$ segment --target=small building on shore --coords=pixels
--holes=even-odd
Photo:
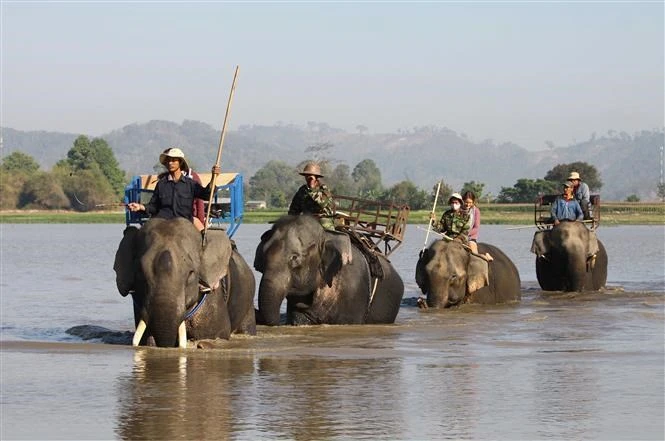
[[[266,209],[267,205],[266,201],[260,200],[255,200],[251,201],[246,201],[245,204],[245,208],[251,210],[262,209]]]

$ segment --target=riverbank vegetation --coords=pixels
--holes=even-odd
[[[125,223],[124,209],[116,207],[112,210],[80,212],[69,210],[10,210],[0,211],[0,223],[6,224],[13,223]],[[665,225],[665,203],[629,203],[609,203],[603,204],[601,211],[601,225]],[[534,221],[534,204],[480,204],[482,223],[487,225],[491,224],[508,225],[532,225]],[[243,223],[268,223],[286,214],[286,210],[254,210],[245,212]],[[409,214],[408,224],[426,224],[431,210],[415,210]],[[441,209],[436,211],[438,217],[442,213]]]

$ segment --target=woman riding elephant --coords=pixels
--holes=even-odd
[[[572,291],[599,290],[605,287],[607,276],[608,255],[601,241],[597,239],[595,232],[586,227],[582,222],[574,221],[564,221],[555,226],[550,230],[539,231],[534,234],[531,250],[536,256],[536,273],[538,281],[542,289],[548,291]]]
[[[426,307],[435,308],[444,308],[463,303],[495,304],[519,301],[521,297],[520,276],[514,263],[497,247],[484,243],[478,243],[478,254],[470,252],[469,248],[458,241],[437,240],[424,250],[416,265],[416,282],[426,296]],[[493,258],[490,262],[484,254],[490,254]]]
[[[201,235],[191,221],[181,217],[166,220],[158,218],[150,219],[141,229],[131,226],[126,229],[116,254],[114,266],[118,290],[122,296],[132,293],[136,328],[133,345],[146,344],[150,336],[159,347],[186,346],[187,338],[199,339],[228,338],[232,332],[255,334],[255,320],[253,304],[255,282],[252,270],[232,245],[225,231],[209,230],[203,245]],[[208,294],[202,294],[199,288],[200,283],[210,288]]]
[[[254,266],[256,270],[263,273],[259,287],[257,316],[261,324],[280,325],[280,308],[283,300],[287,298],[287,324],[346,324],[393,323],[397,315],[404,289],[402,280],[390,262],[382,255],[374,255],[368,260],[358,247],[352,245],[348,235],[324,230],[318,220],[309,215],[281,217],[264,235],[256,251]]]

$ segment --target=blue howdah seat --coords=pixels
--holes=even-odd
[[[209,222],[209,228],[225,229],[229,237],[233,235],[242,222],[244,211],[243,174],[238,173],[222,173],[216,177]],[[137,202],[144,204],[149,202],[158,180],[158,174],[140,175],[133,176],[130,182],[125,188],[124,203]],[[148,220],[144,213],[126,211],[126,225],[137,224],[141,225]],[[198,173],[203,187],[207,186],[212,177],[212,173]],[[208,211],[208,200],[204,200],[204,210]]]

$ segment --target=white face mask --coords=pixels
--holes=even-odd
[[[456,211],[460,209],[461,206],[460,203],[455,202],[450,205],[452,209]]]

